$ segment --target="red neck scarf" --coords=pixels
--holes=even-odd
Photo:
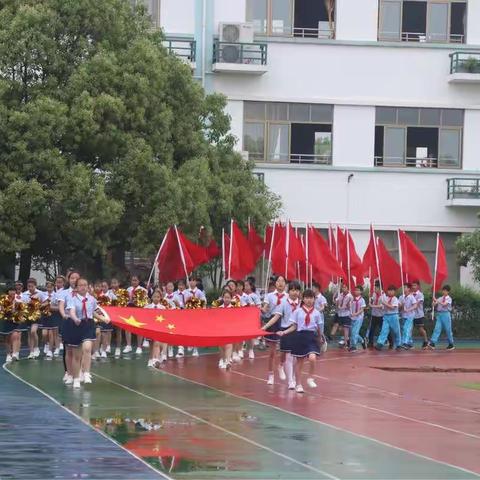
[[[288,298],[288,302],[291,308],[291,311],[294,312],[298,306],[298,300],[296,301],[292,301],[289,299]]]
[[[302,306],[302,309],[305,313],[305,321],[304,321],[306,326],[309,326],[311,319],[311,315],[314,311],[315,310],[313,306],[311,309],[308,309],[304,306]]]
[[[281,304],[281,300],[284,298],[285,294],[286,293],[282,293],[276,292],[275,294],[277,297],[277,302],[276,304],[277,306]]]
[[[87,297],[83,297],[85,298],[82,298],[82,319],[86,319],[88,318],[87,311],[87,304],[88,300]]]

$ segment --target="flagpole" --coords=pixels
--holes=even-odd
[[[226,278],[226,267],[225,248],[225,230],[226,229],[222,228],[222,268],[224,277],[224,281]]]
[[[350,266],[351,268],[350,261],[350,239],[349,230],[347,226],[346,228],[346,232],[347,252],[347,269],[348,281],[349,291],[351,291],[351,275]]]
[[[402,290],[403,294],[405,294],[404,285],[404,281],[403,262],[403,255],[400,237],[400,231],[401,230],[397,229],[397,237],[399,249],[399,259],[401,275],[401,282]]]
[[[333,253],[332,250],[333,245],[332,234],[333,236],[332,225],[330,221],[329,224],[328,233],[329,249],[331,253]],[[332,274],[331,276],[331,281],[332,285],[334,282],[334,278]]]
[[[230,243],[229,255],[228,266],[228,278],[230,281],[231,271],[231,262],[232,258],[233,242],[233,217],[231,220]]]
[[[285,279],[289,278],[288,277],[288,261],[289,251],[290,231],[290,219],[287,223],[286,241],[285,246]]]
[[[377,268],[378,276],[379,283],[381,291],[383,291],[383,288],[381,276],[380,265],[378,253],[378,249],[377,240],[375,235],[375,231],[372,223],[371,225],[371,230],[373,239],[374,249],[375,259]]]
[[[187,282],[188,285],[188,280],[189,274],[187,270],[186,263],[185,259],[182,245],[180,241],[178,230],[176,225],[174,225],[174,227],[176,235],[180,253],[181,259],[183,264]]]
[[[155,267],[159,258],[163,246],[164,246],[167,236],[168,233],[171,227],[169,227],[163,239],[156,256],[148,279],[147,285],[149,285],[152,277],[154,273]]]
[[[275,234],[276,224],[276,219],[273,224],[272,233],[270,247],[269,252],[269,256],[267,266],[267,272],[265,280],[265,291],[264,289],[265,294],[267,293],[268,289],[268,285],[271,266],[271,262],[272,252]]]
[[[306,260],[305,264],[306,274],[306,284],[308,287],[309,281],[309,272],[310,274],[309,264],[309,226],[307,222],[306,226],[305,247]]]
[[[262,266],[261,271],[262,277],[261,282],[262,286],[264,284],[265,276],[265,254],[266,236],[266,231],[267,227],[265,227],[264,234],[264,246],[262,256]]]
[[[436,247],[435,264],[434,269],[434,273],[432,293],[432,321],[434,320],[435,312],[434,304],[433,301],[435,297],[436,293],[437,286],[436,283],[438,264],[439,244],[439,234],[437,231]]]

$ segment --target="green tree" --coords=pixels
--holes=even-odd
[[[477,230],[472,233],[463,234],[457,239],[455,247],[460,264],[464,266],[471,265],[475,281],[480,282],[480,230]]]

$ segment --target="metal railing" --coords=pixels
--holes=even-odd
[[[293,27],[293,37],[310,38],[333,39],[335,35],[335,30],[329,28],[325,29],[319,28]]]
[[[332,163],[332,158],[331,154],[290,154],[290,163],[305,164],[319,164],[328,165]]]
[[[450,57],[450,74],[459,73],[471,73],[480,74],[480,52],[454,52],[449,55]]]
[[[428,158],[406,157],[394,157],[376,156],[374,159],[374,165],[377,167],[383,167],[400,168],[404,167],[409,168],[438,168],[438,159],[430,157]]]
[[[222,42],[215,40],[213,48],[213,63],[227,63],[240,64],[263,65],[267,64],[267,43],[240,43]]]
[[[465,43],[465,34],[439,34],[419,32],[392,32],[384,31],[379,33],[379,41],[397,41],[408,42],[431,43],[457,43],[461,44]]]
[[[447,181],[447,199],[480,199],[480,178],[476,179],[466,178],[448,178]]]
[[[167,48],[168,52],[188,61],[193,63],[196,59],[196,40],[171,37],[167,37],[162,43]]]

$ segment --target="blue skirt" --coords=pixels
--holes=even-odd
[[[93,319],[82,320],[78,326],[71,318],[67,318],[63,324],[63,343],[68,346],[78,347],[85,341],[93,341],[96,339],[95,328],[95,324]]]
[[[100,327],[101,332],[113,332],[114,328],[112,324],[111,323],[107,323],[101,322],[96,325]]]
[[[295,336],[295,331],[280,337],[280,351],[283,352],[287,353],[291,353],[293,340]],[[282,326],[281,330],[284,330],[289,327],[287,327],[283,328]]]
[[[320,348],[318,342],[318,337],[314,331],[303,330],[301,331],[297,331],[291,334],[293,337],[291,341],[291,354],[296,357],[305,357],[312,353],[320,356]]]
[[[281,331],[285,330],[288,327],[281,327],[280,324],[281,320],[279,319],[278,321],[267,329],[268,332],[272,332],[271,334],[267,335],[264,336],[265,340],[269,342],[278,343],[280,342],[280,337],[275,333],[273,332]]]
[[[4,320],[0,320],[0,335],[8,335],[15,331],[15,326],[16,326],[15,322],[11,321],[12,320],[2,319]]]
[[[55,329],[59,328],[60,323],[61,319],[61,315],[57,312],[51,312],[53,313],[49,316],[42,316],[39,322],[39,326],[40,328],[49,330],[51,329]]]

